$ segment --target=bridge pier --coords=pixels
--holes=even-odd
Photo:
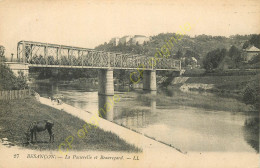
[[[157,90],[156,83],[156,70],[145,70],[143,73],[143,90],[151,91],[155,91]]]
[[[98,79],[99,87],[98,94],[100,95],[113,96],[114,94],[114,89],[113,74],[113,70],[111,69],[100,69],[98,73]]]
[[[98,73],[98,82],[99,86],[98,95],[99,102],[98,100],[99,116],[110,121],[113,121],[113,117],[114,111],[113,112],[114,104],[113,98],[114,94],[114,89],[113,74],[113,70],[111,69],[100,69]]]
[[[6,65],[9,66],[9,67],[13,72],[15,76],[18,76],[19,75],[19,71],[23,72],[24,76],[28,77],[29,71],[29,65],[27,63],[13,62],[5,62]]]

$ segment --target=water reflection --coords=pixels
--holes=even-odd
[[[259,153],[259,117],[251,117],[245,120],[243,132],[244,138],[249,145]]]
[[[101,117],[110,121],[113,121],[114,117],[114,106],[115,100],[114,102],[113,96],[102,95],[98,95],[98,109],[100,110],[98,110]]]
[[[152,114],[156,114],[156,96],[157,92],[155,91],[150,91],[149,94],[151,94],[151,98],[150,102],[151,112]]]
[[[184,93],[173,90],[171,91],[162,91],[146,93],[142,91],[116,91],[115,93],[121,97],[120,101],[113,104],[113,97],[98,95],[97,90],[91,91],[91,87],[87,90],[82,90],[66,85],[43,83],[34,84],[34,88],[41,96],[46,97],[61,94],[65,97],[61,100],[66,103],[76,107],[93,113],[98,111],[99,108],[107,111],[102,117],[110,121],[112,121],[143,133],[176,147],[184,151],[205,151],[252,152],[259,151],[259,125],[252,119],[252,113],[209,110],[201,108],[195,108],[184,105],[178,107],[174,101],[181,101],[185,98],[191,99],[191,93]],[[213,97],[216,101],[222,98],[214,95],[207,95],[207,99]],[[234,99],[228,99],[229,103],[235,106],[238,101]],[[199,98],[206,95],[197,94],[195,98]]]
[[[126,113],[122,113],[122,115],[114,119],[118,121],[117,123],[121,125],[123,125],[129,128],[134,128],[136,127],[141,128],[146,126],[147,124],[147,111],[143,110],[127,110]]]
[[[130,108],[126,108],[122,107],[123,108],[114,107],[116,103],[117,103],[113,97],[114,96],[98,95],[98,104],[99,112],[101,115],[101,117],[110,121],[114,121],[114,119],[123,118],[122,124],[126,126],[139,126],[143,127],[146,123],[145,118],[147,117],[145,117],[147,113],[151,113],[153,115],[157,114],[156,113],[156,91],[147,92],[146,90],[145,94],[149,94],[151,98],[148,103],[150,104],[150,110],[148,109],[135,109],[134,107]],[[130,105],[131,107],[132,103],[129,101],[125,101],[124,103],[129,106]],[[123,95],[118,96],[123,99]]]

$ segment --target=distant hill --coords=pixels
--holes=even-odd
[[[247,44],[253,35],[236,35],[228,37],[220,36],[200,35],[193,37],[187,36],[189,35],[184,35],[182,39],[178,41],[176,45],[174,45],[170,51],[170,57],[175,58],[179,57],[178,51],[181,52],[182,57],[197,57],[199,63],[201,63],[201,60],[205,57],[207,53],[213,50],[220,48],[225,48],[228,50],[232,45],[236,47],[241,50],[246,42]],[[153,56],[157,52],[156,48],[160,49],[172,36],[176,36],[176,33],[162,33],[151,37],[150,41],[145,43],[142,45],[132,45],[120,44],[117,46],[113,46],[112,44],[106,43],[99,45],[95,49],[104,51],[119,52],[125,53],[140,54],[149,56]]]

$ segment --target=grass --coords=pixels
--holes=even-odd
[[[196,77],[191,77],[184,83],[195,83],[210,84],[214,84],[215,87],[209,91],[213,92],[226,93],[230,94],[231,93],[237,94],[241,94],[248,83],[253,82],[251,81],[259,80],[259,75],[248,75],[246,76],[214,76]]]
[[[99,128],[94,128],[93,126],[89,129],[84,138],[79,138],[77,135],[77,131],[82,128],[85,123],[84,121],[73,116],[63,111],[58,110],[45,105],[41,104],[33,98],[29,98],[25,99],[8,101],[0,101],[0,138],[8,137],[8,140],[16,145],[25,147],[26,148],[41,150],[58,150],[58,146],[69,136],[73,136],[74,138],[72,145],[72,150],[112,151],[139,152],[142,150],[133,145],[129,144],[116,135],[110,132],[105,131]],[[55,135],[55,139],[54,143],[48,143],[49,137],[47,131],[37,133],[37,138],[39,142],[34,144],[24,145],[26,141],[24,133],[28,128],[29,124],[34,121],[43,120],[45,119],[54,121],[53,131]]]
[[[188,83],[194,83],[211,84],[219,85],[224,84],[234,84],[242,82],[249,81],[253,77],[256,75],[249,75],[247,76],[213,76],[197,77],[191,77],[185,82]]]

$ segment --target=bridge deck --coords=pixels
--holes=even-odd
[[[61,65],[48,65],[32,64],[28,64],[29,67],[37,67],[41,68],[39,67],[54,68],[71,68],[78,69],[76,68],[81,69],[81,68],[84,69],[117,69],[132,70],[136,70],[137,68],[131,68],[123,67],[125,68],[119,67],[105,67],[89,66],[77,66]],[[143,68],[141,65],[139,68],[141,70],[163,70],[168,71],[166,70],[171,71],[181,71],[178,69],[157,69],[147,68]]]

